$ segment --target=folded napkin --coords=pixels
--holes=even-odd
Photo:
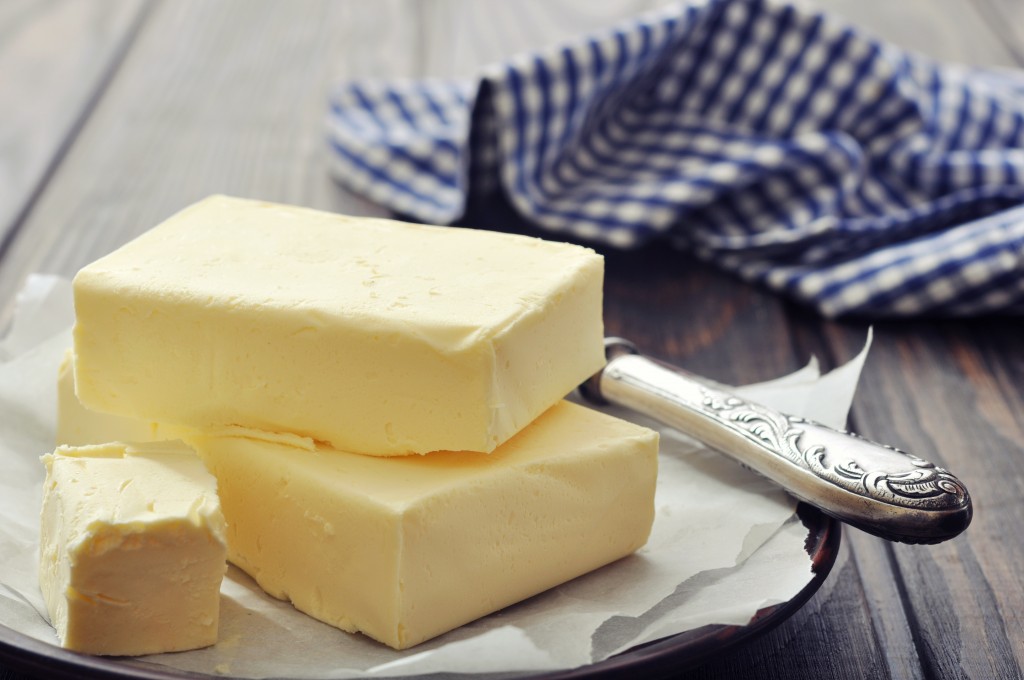
[[[348,82],[333,93],[328,121],[333,174],[340,182],[399,213],[429,223],[451,223],[463,215],[468,202],[500,191],[522,218],[563,238],[628,249],[660,240],[814,307],[826,316],[949,315],[1024,311],[1024,78],[1022,73],[940,64],[876,40],[834,18],[785,3],[756,0],[715,0],[650,13],[618,28],[542,53],[524,55],[485,69],[476,81]]]

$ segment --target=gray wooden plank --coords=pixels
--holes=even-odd
[[[875,636],[879,641],[879,647],[885,650],[883,661],[891,678],[924,678],[925,674],[918,648],[918,642],[912,625],[902,604],[903,596],[894,576],[893,546],[885,541],[855,529],[848,528],[845,537],[863,584],[866,607]]]
[[[144,0],[131,0],[115,3],[99,3],[86,0],[10,0],[0,5],[0,107],[0,212],[0,244],[15,227],[74,137],[77,127],[84,118],[127,47],[146,7]]]
[[[979,14],[984,17],[993,33],[1001,38],[1007,50],[1015,56],[1016,67],[1024,67],[1024,4],[1016,0],[972,0]]]
[[[925,677],[1020,677],[1024,639],[1019,603],[1024,602],[1023,579],[1016,568],[1024,556],[1017,528],[1024,519],[1024,394],[1024,371],[1014,356],[1023,334],[1020,322],[989,318],[967,322],[947,321],[880,322],[875,324],[876,338],[853,409],[852,428],[864,436],[896,445],[954,471],[973,493],[976,513],[972,526],[960,537],[936,546],[909,546],[885,543],[851,529],[845,533],[871,606],[871,621],[890,658],[892,677],[906,677],[920,665]],[[849,355],[862,343],[863,328],[856,324],[824,323],[819,343],[808,339],[806,344]],[[903,601],[903,613],[892,605]]]
[[[630,17],[669,4],[671,0],[600,0],[582,1],[519,0],[511,3],[479,2],[475,0],[425,0],[414,5],[421,26],[424,39],[422,52],[425,75],[444,77],[470,77],[476,75],[482,65],[502,61],[519,53],[553,47],[578,38],[582,35],[607,29]]]
[[[479,64],[500,61],[520,52],[552,46],[588,32],[600,31],[627,18],[671,3],[664,0],[603,0],[599,2],[522,0],[512,3],[482,3],[471,0],[425,0],[414,7],[424,28],[423,61],[425,74],[445,77],[474,75]],[[850,0],[810,0],[809,7],[832,13],[877,37],[898,46],[944,60],[979,65],[1013,66],[1018,63],[1015,52],[998,39],[988,12],[989,7],[1009,19],[1008,32],[1024,26],[1024,4],[1013,0]],[[1024,27],[1016,35],[1024,46]]]
[[[158,3],[114,79],[4,255],[0,269],[1,327],[10,310],[12,296],[29,272],[42,271],[70,275],[87,262],[112,249],[191,202],[216,192],[279,200],[345,212],[382,214],[382,209],[339,189],[328,175],[323,123],[328,91],[339,79],[356,75],[411,76],[421,72],[415,50],[408,48],[417,34],[411,15],[400,2],[359,3],[291,2],[204,2],[190,0]]]
[[[1024,602],[1024,581],[1017,568],[1024,555],[1017,528],[1024,519],[1024,431],[1022,371],[1011,347],[1020,347],[1021,324],[991,318],[971,322],[892,322],[876,324],[876,340],[853,411],[853,429],[870,438],[891,443],[946,467],[962,478],[973,494],[976,514],[972,526],[957,539],[935,546],[908,546],[882,543],[861,535],[853,545],[858,563],[877,574],[864,582],[873,602],[878,603],[878,623],[896,651],[906,647],[908,631],[927,677],[1019,677],[1024,649],[1019,603]],[[852,351],[858,344],[861,333],[841,324],[827,324],[824,343]],[[906,623],[891,619],[893,612],[885,603],[897,596],[906,604]],[[882,571],[896,578],[877,578],[878,565],[888,564]]]
[[[911,50],[945,61],[991,66],[1013,66],[1017,64],[1016,57],[994,31],[984,16],[970,0],[902,0],[895,2],[888,0],[811,0],[812,5],[840,16],[880,38],[902,48]]]

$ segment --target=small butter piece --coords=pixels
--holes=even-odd
[[[61,447],[42,458],[47,470],[41,521],[40,584],[53,626],[63,647],[80,652],[102,655],[137,655],[185,650],[212,645],[217,638],[221,581],[226,570],[225,524],[216,493],[216,482],[191,449],[179,441],[132,445],[119,443],[82,447]]]
[[[396,649],[407,648],[632,553],[646,542],[653,521],[658,439],[654,431],[563,401],[489,456],[466,452],[436,452],[423,457],[378,458],[321,448],[314,452],[280,444],[239,437],[195,437],[191,442],[217,478],[228,527],[229,559],[250,574],[270,595],[291,601],[302,612],[347,631],[360,631]]]
[[[111,254],[82,269],[74,279],[77,396],[91,410],[202,428],[232,426],[298,434],[346,450],[381,456],[447,450],[492,451],[604,365],[602,311],[603,259],[588,248],[520,236],[469,229],[422,226],[386,220],[347,217],[312,210],[215,195],[195,204]]]

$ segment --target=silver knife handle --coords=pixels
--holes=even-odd
[[[972,515],[971,499],[963,483],[949,472],[915,456],[815,422],[781,413],[737,396],[692,374],[639,355],[630,342],[612,337],[606,341],[608,362],[603,371],[581,386],[581,392],[592,401],[615,403],[648,415],[724,453],[783,487],[792,495],[853,526],[886,539],[908,543],[937,543],[958,535],[969,525]]]

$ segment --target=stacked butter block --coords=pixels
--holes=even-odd
[[[124,424],[159,423],[141,431],[184,436],[216,478],[227,527],[228,557],[271,594],[342,630],[359,631],[395,648],[408,647],[634,552],[647,540],[653,518],[657,433],[561,400],[603,365],[602,259],[587,248],[504,234],[353,218],[299,208],[217,196],[197,203],[124,247],[81,270],[75,280],[74,400],[63,382],[62,431],[102,437],[87,425],[98,412],[122,417],[108,422],[111,439]]]

